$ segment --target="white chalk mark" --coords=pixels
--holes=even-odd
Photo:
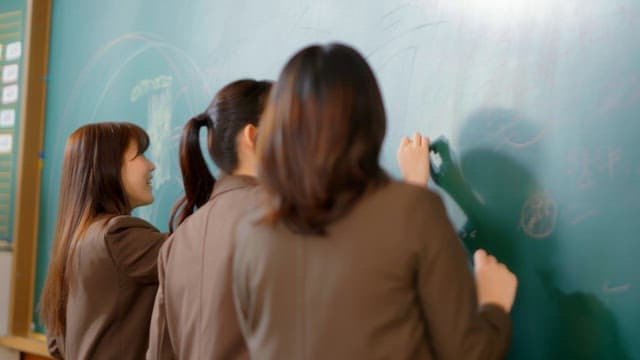
[[[385,21],[385,19],[394,14],[399,12],[405,8],[406,8],[412,5],[409,3],[404,3],[397,6],[393,9],[384,14],[381,19],[383,21]]]
[[[156,190],[160,189],[171,180],[171,146],[168,146],[169,142],[165,140],[171,135],[171,121],[173,109],[173,103],[170,88],[166,88],[157,93],[150,94],[148,98],[147,115],[147,130],[150,140],[150,148],[149,146],[150,157],[154,162],[156,166],[154,173],[153,188]],[[151,218],[153,207],[143,207],[139,209],[141,217],[149,219]]]
[[[631,286],[630,282],[622,285],[614,286],[610,286],[609,287],[608,282],[605,282],[602,287],[602,291],[609,294],[614,293],[619,293],[628,291],[631,287]]]
[[[618,148],[609,148],[608,151],[608,170],[609,176],[612,180],[614,177],[614,168],[617,162],[618,163],[621,159],[621,150],[618,146]]]
[[[576,225],[590,218],[595,217],[598,213],[599,212],[595,209],[591,209],[587,211],[577,215],[572,219],[570,220],[570,224],[572,225]]]
[[[537,193],[530,196],[524,204],[522,208],[520,222],[520,227],[528,236],[539,239],[547,237],[554,231],[557,217],[557,207],[554,199],[547,193]]]
[[[170,149],[165,140],[171,133],[171,121],[173,110],[173,103],[170,89],[167,88],[158,93],[151,94],[148,101],[148,131],[150,139],[150,149],[151,155],[156,163],[156,169],[154,175],[154,186],[160,187],[170,179],[171,175],[171,156]]]

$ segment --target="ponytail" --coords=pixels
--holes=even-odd
[[[212,101],[205,112],[190,119],[184,128],[180,144],[180,162],[185,194],[173,207],[169,222],[169,231],[171,232],[196,210],[201,207],[209,200],[216,181],[203,158],[199,140],[199,131],[203,126],[207,127],[208,151],[211,158],[222,174],[232,174],[238,166],[238,150],[236,146],[236,140],[239,133],[249,124],[257,126],[272,84],[268,81],[257,81],[249,79],[242,79],[230,83],[217,92]]]
[[[169,231],[171,232],[196,210],[207,202],[211,194],[216,180],[209,170],[201,151],[199,133],[201,128],[205,126],[207,127],[208,148],[211,148],[214,137],[213,130],[213,122],[208,114],[204,112],[190,119],[184,127],[180,143],[180,164],[185,193],[184,197],[177,201],[172,210],[169,222]]]

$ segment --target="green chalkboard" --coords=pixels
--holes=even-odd
[[[85,123],[106,120],[128,120],[144,126],[151,135],[150,157],[158,164],[154,181],[156,202],[138,213],[164,229],[169,209],[180,194],[177,148],[179,131],[189,116],[203,110],[213,93],[225,83],[242,77],[275,78],[288,56],[309,43],[336,41],[350,43],[366,55],[380,81],[390,122],[382,160],[391,173],[398,174],[394,151],[401,136],[419,130],[433,136],[443,135],[449,140],[439,159],[443,188],[432,184],[445,198],[449,214],[470,249],[485,247],[514,269],[521,282],[513,313],[514,333],[509,359],[640,359],[640,274],[638,270],[640,222],[634,218],[640,209],[640,151],[636,150],[640,131],[640,50],[640,3],[632,0],[449,0],[401,1],[385,0],[173,1],[139,0],[96,2],[60,0],[53,3],[36,294],[40,291],[45,274],[55,219],[62,153],[65,139],[72,130]]]

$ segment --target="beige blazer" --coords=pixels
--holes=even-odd
[[[157,259],[159,250],[166,237],[152,225],[141,219],[129,216],[118,216],[94,222],[78,242],[71,264],[72,268],[72,276],[70,280],[70,291],[67,303],[66,330],[64,337],[48,337],[49,352],[55,357],[75,360],[92,359],[112,359],[122,360],[143,358],[147,347],[149,325],[157,286]]]
[[[510,317],[496,306],[478,307],[475,287],[466,254],[449,221],[439,197],[425,189],[403,183],[391,182],[381,188],[365,195],[345,217],[330,226],[326,237],[306,236],[293,233],[281,224],[270,226],[255,223],[261,215],[259,210],[248,215],[238,224],[233,273],[233,287],[239,319],[252,359],[456,359],[497,359],[503,357],[509,345],[510,333]]]
[[[159,262],[160,285],[154,307],[147,359],[247,359],[247,350],[237,322],[231,291],[232,233],[236,220],[246,211],[255,198],[253,194],[256,183],[253,177],[227,175],[216,183],[210,201],[178,227],[161,251]]]

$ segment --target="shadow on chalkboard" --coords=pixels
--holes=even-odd
[[[594,296],[583,292],[576,292],[566,293],[556,287],[552,279],[553,275],[549,273],[540,273],[543,287],[546,292],[544,299],[551,305],[547,320],[548,342],[546,359],[601,359],[622,360],[631,359],[622,342],[616,319],[600,300]]]
[[[553,254],[560,235],[555,227],[559,209],[534,174],[534,166],[542,157],[544,150],[540,144],[544,132],[534,126],[534,122],[511,110],[499,108],[485,108],[474,112],[466,119],[459,138],[461,153],[459,164],[449,150],[444,152],[450,156],[442,156],[440,168],[443,174],[437,182],[456,202],[469,219],[459,233],[470,252],[482,247],[510,267],[519,278],[518,294],[512,315],[514,321],[512,346],[508,358],[513,359],[630,359],[622,343],[615,317],[597,297],[583,292],[567,293],[558,287],[558,268],[563,265]]]

